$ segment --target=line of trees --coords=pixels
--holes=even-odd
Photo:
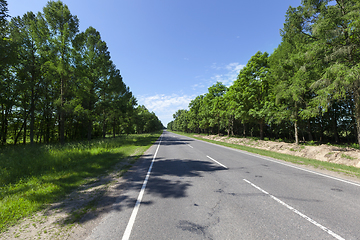
[[[281,31],[282,41],[270,56],[266,53],[257,52],[240,72],[235,82],[228,88],[221,83],[217,83],[208,89],[208,93],[196,97],[189,105],[189,110],[178,110],[174,115],[174,120],[167,125],[169,129],[189,132],[220,133],[232,135],[254,136],[272,138],[292,139],[297,143],[301,141],[340,142],[355,142],[360,143],[360,2],[356,0],[303,0],[301,6],[296,8],[290,7],[287,12],[284,27]]]
[[[15,144],[21,141],[25,142],[65,142],[65,140],[90,139],[108,134],[116,134],[143,133],[157,130],[163,127],[161,123],[154,113],[150,112],[143,106],[137,106],[137,101],[123,81],[119,71],[111,60],[106,43],[102,40],[99,32],[92,27],[87,28],[85,32],[79,32],[79,21],[61,1],[49,1],[41,13],[28,12],[21,17],[14,17],[9,20],[6,0],[0,0],[0,141],[3,145],[11,142]]]

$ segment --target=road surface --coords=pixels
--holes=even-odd
[[[144,158],[135,174],[130,175],[131,185],[119,195],[111,210],[86,239],[222,239],[360,239],[360,184],[335,178],[307,170],[288,163],[204,142],[164,131],[163,135]]]

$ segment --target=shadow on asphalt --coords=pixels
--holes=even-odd
[[[162,140],[161,145],[169,146],[170,145],[179,145],[190,144],[188,143],[195,141],[191,139],[181,139],[183,140],[176,139],[172,139],[167,137],[167,138]]]
[[[82,224],[95,219],[100,215],[112,211],[122,211],[127,208],[133,208],[136,202],[139,193],[153,157],[152,153],[141,157],[128,171],[125,175],[118,179],[115,184],[111,184],[109,188],[101,188],[95,192],[87,190],[97,188],[96,182],[82,189],[76,197],[75,203],[68,202],[68,200],[58,204],[55,204],[51,210],[55,210],[59,208],[70,214],[63,224],[71,224],[75,222]],[[182,198],[187,197],[187,189],[192,186],[191,181],[191,177],[201,177],[206,172],[221,171],[225,169],[211,162],[206,161],[187,159],[166,159],[156,158],[146,189],[146,194],[158,196],[162,198]],[[161,142],[161,145],[167,146],[172,145],[187,144],[193,140],[178,140],[166,139]],[[107,176],[102,179],[98,184],[99,186],[107,182],[113,181],[113,177]],[[91,210],[79,218],[79,211],[74,211],[74,206],[77,210],[87,208]],[[144,202],[142,200],[141,205],[149,205],[154,203],[152,201]],[[132,196],[128,195],[131,190],[137,192],[136,196]]]

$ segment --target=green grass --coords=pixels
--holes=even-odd
[[[345,154],[341,154],[341,157],[351,160],[354,160],[357,159],[350,156]]]
[[[333,163],[321,161],[313,159],[305,158],[276,152],[260,149],[250,147],[236,144],[232,144],[218,141],[211,140],[199,137],[193,137],[199,134],[192,134],[180,132],[172,131],[172,132],[200,140],[217,144],[249,152],[278,159],[297,164],[304,165],[312,166],[316,168],[320,168],[330,170],[336,172],[341,172],[351,176],[355,176],[360,178],[360,168],[356,168],[356,167]]]
[[[115,138],[103,139],[73,143],[69,143],[64,145],[44,145],[6,146],[0,147],[0,232],[4,231],[10,226],[16,223],[18,220],[31,215],[37,211],[42,209],[50,203],[60,200],[68,193],[83,184],[87,183],[90,179],[104,174],[111,170],[114,165],[122,161],[127,161],[120,171],[122,174],[127,171],[139,156],[155,142],[161,134],[160,133],[122,136]]]

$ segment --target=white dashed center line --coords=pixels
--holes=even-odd
[[[226,166],[214,159],[209,156],[206,157],[220,165],[221,166],[227,169],[228,169]]]

